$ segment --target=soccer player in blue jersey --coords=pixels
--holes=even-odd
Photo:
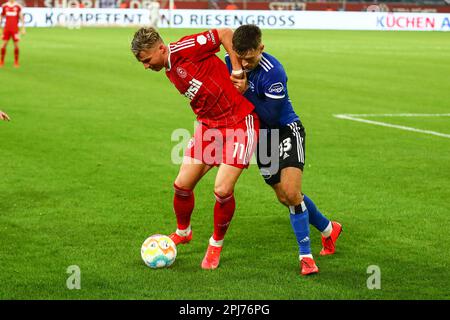
[[[306,275],[315,273],[319,271],[311,252],[309,223],[317,228],[322,234],[322,249],[319,255],[329,255],[335,253],[335,244],[342,230],[342,226],[337,222],[328,220],[317,208],[312,200],[302,193],[302,177],[305,160],[305,130],[289,99],[287,87],[287,76],[283,67],[278,60],[264,51],[261,31],[256,25],[244,25],[235,30],[232,41],[233,49],[241,60],[243,70],[231,70],[231,65],[228,57],[225,58],[235,87],[249,100],[254,104],[256,112],[260,118],[261,128],[257,154],[257,160],[260,171],[265,180],[274,190],[279,201],[289,208],[291,224],[299,246],[299,257],[301,268],[301,274]],[[244,73],[244,79],[239,79],[240,73]]]

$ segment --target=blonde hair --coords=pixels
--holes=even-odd
[[[143,27],[136,31],[133,38],[131,45],[131,50],[137,59],[141,51],[152,48],[163,41],[156,29],[152,27]]]

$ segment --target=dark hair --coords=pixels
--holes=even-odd
[[[259,27],[255,25],[243,25],[239,27],[234,31],[232,42],[233,49],[238,55],[242,55],[246,53],[251,50],[256,50],[260,46],[261,42],[262,33]]]

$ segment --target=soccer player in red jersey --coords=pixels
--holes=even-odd
[[[169,236],[178,244],[190,242],[192,235],[190,219],[194,206],[194,188],[201,178],[212,168],[217,166],[218,170],[215,181],[214,192],[216,200],[214,210],[214,232],[209,241],[209,245],[201,265],[202,269],[214,269],[218,267],[225,234],[235,211],[234,187],[244,168],[248,167],[258,137],[259,127],[259,119],[253,111],[255,107],[238,92],[230,80],[227,67],[215,53],[219,52],[221,43],[230,56],[234,75],[243,75],[242,67],[236,55],[232,50],[232,29],[215,29],[184,37],[178,41],[166,45],[154,28],[141,28],[135,33],[130,49],[147,70],[159,71],[165,68],[166,75],[179,91],[189,99],[193,111],[196,115],[199,124],[186,150],[182,165],[174,184],[174,209],[177,220],[177,231]]]
[[[8,2],[3,4],[0,17],[0,26],[2,25],[4,16],[6,20],[4,28],[2,37],[3,43],[1,48],[0,67],[4,66],[4,61],[6,53],[6,48],[9,41],[12,37],[14,44],[14,66],[19,68],[19,48],[18,44],[19,40],[19,20],[22,24],[22,34],[25,34],[25,25],[22,12],[22,6],[18,4],[15,0],[9,0]]]
[[[10,121],[10,119],[8,115],[0,110],[0,120]]]

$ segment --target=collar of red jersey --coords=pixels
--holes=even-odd
[[[168,50],[168,68],[167,66],[166,71],[170,71],[171,69],[171,60],[170,62],[171,54],[170,45],[167,46]]]

